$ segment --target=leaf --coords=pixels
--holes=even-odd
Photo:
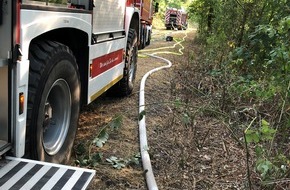
[[[180,108],[182,104],[183,103],[179,100],[181,99],[176,99],[178,100],[175,100],[174,104],[176,108]]]
[[[261,124],[262,122],[262,126],[268,126],[269,128],[270,125],[266,120],[262,119]]]
[[[141,121],[146,114],[145,110],[144,110],[140,113],[139,114],[138,120]]]
[[[247,130],[245,135],[246,139],[246,142],[249,143],[253,142],[258,143],[260,140],[258,132],[251,130]]]
[[[111,128],[112,129],[119,129],[122,125],[123,119],[122,115],[120,115],[118,116],[109,123],[109,125]]]
[[[119,169],[126,167],[125,162],[122,158],[118,159],[118,158],[114,156],[110,156],[112,157],[106,159],[107,162],[111,163],[111,164],[114,168]]]
[[[255,152],[259,158],[260,157],[261,157],[265,151],[261,146],[256,146],[255,148]]]
[[[114,156],[111,156],[110,159],[114,161],[118,161],[118,158]]]
[[[268,160],[262,159],[258,161],[257,160],[257,165],[256,167],[258,172],[262,174],[260,175],[264,178],[265,178],[267,174],[273,167],[273,164]]]
[[[110,163],[114,163],[113,162],[111,159],[107,158],[106,161]]]
[[[77,155],[82,155],[86,152],[86,148],[84,144],[85,143],[80,143],[76,146],[75,151]]]
[[[106,131],[106,128],[104,128],[99,134],[97,138],[94,139],[93,143],[97,146],[101,148],[107,141],[109,137],[109,135]]]
[[[112,166],[117,169],[125,168],[126,166],[122,163],[117,163]]]
[[[138,153],[136,154],[130,158],[126,160],[125,161],[127,165],[139,165],[140,163],[141,155],[142,154]]]
[[[186,113],[184,113],[182,119],[183,124],[185,124],[186,125],[191,123],[191,121],[189,115]]]
[[[129,163],[132,163],[136,165],[139,165],[140,161],[139,163],[139,158],[135,157],[131,158],[129,161]]]
[[[262,121],[262,125],[260,129],[260,130],[262,137],[261,136],[262,140],[272,140],[274,137],[275,132],[276,134],[276,130],[271,128],[269,123],[267,121],[263,120]]]
[[[96,162],[101,162],[103,157],[103,154],[101,153],[95,153],[94,155],[93,153],[92,160]]]

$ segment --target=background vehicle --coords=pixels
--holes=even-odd
[[[150,44],[151,37],[152,31],[152,25],[154,9],[153,0],[136,0],[136,8],[137,6],[140,11],[141,15],[141,25],[140,36],[140,40],[139,49],[143,49],[145,47]]]
[[[175,29],[175,28],[179,30],[184,29],[186,30],[188,26],[188,24],[187,20],[188,16],[186,12],[185,11],[181,9],[171,8],[167,8],[165,14],[165,26],[167,30],[171,29]]]

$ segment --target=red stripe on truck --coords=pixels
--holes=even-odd
[[[116,51],[105,55],[97,58],[93,60],[91,72],[91,77],[93,78],[108,70],[121,63],[122,63],[123,59],[123,49],[121,49]]]

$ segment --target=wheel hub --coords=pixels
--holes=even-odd
[[[61,148],[65,141],[68,131],[69,127],[69,123],[71,115],[71,96],[70,89],[67,83],[64,79],[57,79],[52,86],[49,91],[46,101],[44,110],[43,131],[43,146],[47,154],[51,155],[55,155]]]

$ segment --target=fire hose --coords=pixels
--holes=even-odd
[[[166,54],[183,55],[182,51],[184,48],[181,43],[184,42],[186,37],[187,37],[187,32],[186,34],[181,41],[174,40],[176,42],[173,47],[166,47],[154,49],[150,49],[141,51],[139,52],[144,52],[157,51],[159,52],[157,52],[149,54],[147,53],[143,53],[144,55],[159,59],[167,63],[167,65],[155,68],[146,73],[142,78],[140,86],[139,99],[139,116],[141,116],[139,120],[139,134],[140,146],[141,156],[143,168],[145,175],[147,187],[150,190],[158,190],[158,188],[153,172],[149,154],[148,149],[148,145],[146,128],[145,115],[145,84],[148,77],[155,72],[156,72],[163,69],[170,68],[172,65],[171,61],[162,57],[158,56],[155,55],[158,54]],[[182,47],[179,49],[179,53],[167,51],[160,51],[157,50],[161,50],[170,48],[174,48],[178,45]]]

